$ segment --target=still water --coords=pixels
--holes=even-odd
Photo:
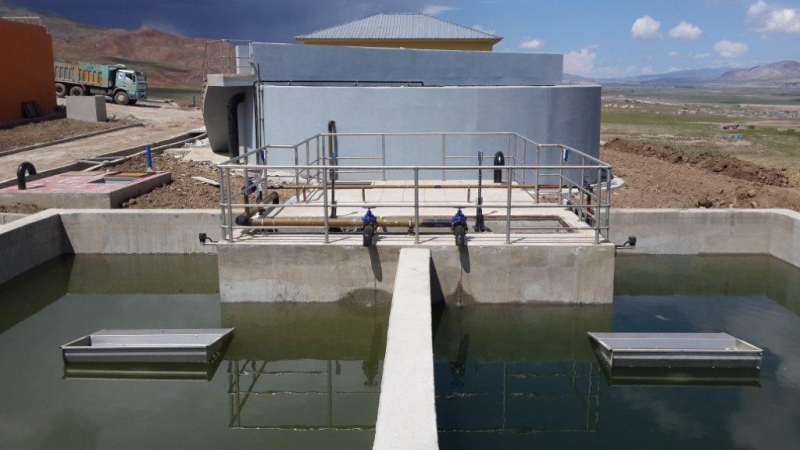
[[[444,449],[464,448],[677,449],[800,449],[800,271],[777,260],[765,257],[650,257],[628,256],[617,258],[614,306],[490,306],[448,307],[439,311],[434,321],[435,384],[440,447]],[[586,331],[643,332],[726,332],[766,349],[760,376],[754,383],[720,383],[709,385],[634,385],[607,381],[587,341]]]
[[[114,449],[253,448],[299,449],[312,448],[372,448],[389,311],[387,305],[371,307],[345,304],[307,305],[220,305],[216,257],[187,256],[80,256],[59,258],[0,287],[0,449]],[[101,329],[150,328],[212,328],[235,327],[237,332],[222,361],[207,371],[158,373],[111,373],[107,367],[74,370],[63,366],[59,345]]]

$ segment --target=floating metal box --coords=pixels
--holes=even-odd
[[[604,365],[611,369],[620,368],[653,368],[760,369],[763,350],[746,342],[724,333],[595,333],[589,332],[588,335]]]
[[[227,329],[185,329],[163,330],[102,330],[61,346],[64,361],[71,363],[211,363],[233,332],[233,328]]]

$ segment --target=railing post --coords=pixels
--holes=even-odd
[[[295,175],[295,186],[299,185],[299,168],[296,166],[299,166],[299,161],[298,148],[296,145],[294,148],[294,153]],[[300,194],[300,190],[296,187],[295,190],[295,198],[299,201]]]
[[[523,159],[522,164],[525,168],[523,169],[522,180],[522,184],[526,184],[527,176],[527,140],[523,140]]]
[[[232,243],[234,239],[233,238],[233,221],[232,204],[231,181],[231,177],[230,168],[226,168],[226,182],[228,214],[228,241]]]
[[[605,169],[607,180],[606,210],[606,223],[605,225],[606,229],[606,233],[605,237],[607,241],[610,240],[610,216],[612,188],[612,183],[611,185],[612,178],[612,174],[610,169]]]
[[[441,153],[442,167],[446,166],[446,135],[442,133],[441,138]],[[446,170],[442,169],[442,181],[446,181]]]
[[[419,244],[420,242],[419,238],[420,234],[419,223],[419,168],[414,168],[414,216],[415,224],[414,228],[415,240],[415,244]]]
[[[323,200],[324,222],[324,243],[329,243],[329,224],[328,201],[328,192],[327,188],[328,184],[328,172],[325,161],[328,159],[323,159],[323,168],[322,172],[323,176],[323,183],[322,187],[323,191]]]
[[[220,208],[221,216],[220,214],[221,222],[221,240],[227,239],[227,215],[225,209],[225,200],[223,187],[225,183],[223,175],[224,168],[218,168],[220,187]]]
[[[600,227],[602,206],[601,201],[602,201],[601,176],[601,171],[602,169],[598,167],[597,172],[597,178],[596,182],[597,190],[596,195],[595,193],[596,206],[594,214],[595,224],[595,244],[600,244]]]
[[[536,154],[534,170],[535,196],[535,203],[538,204],[540,200],[540,189],[539,176],[540,156],[541,146],[537,144],[536,149]]]
[[[507,196],[507,203],[506,224],[507,226],[505,243],[510,245],[511,225],[511,216],[512,194],[513,177],[514,173],[513,169],[509,167],[507,177],[508,175]]]
[[[381,148],[382,166],[385,167],[386,165],[386,147],[385,134],[381,134]],[[386,171],[384,168],[382,172],[383,180],[383,181],[387,181],[386,175]]]

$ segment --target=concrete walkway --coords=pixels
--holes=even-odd
[[[373,449],[380,450],[396,449],[400,450],[415,449],[419,450],[438,449],[438,440],[435,405],[433,369],[430,261],[430,251],[426,249],[401,249],[390,315],[375,439]]]

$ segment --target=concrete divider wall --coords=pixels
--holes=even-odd
[[[373,449],[381,450],[396,449],[410,449],[429,450],[438,449],[438,440],[434,388],[430,265],[431,257],[430,250],[422,248],[407,248],[400,251],[397,273],[390,314],[375,438]]]
[[[611,238],[614,243],[621,244],[630,236],[637,236],[637,247],[633,252],[644,254],[769,254],[800,268],[800,214],[789,210],[772,209],[768,210],[747,210],[739,209],[717,210],[691,209],[613,209],[611,215]]]

